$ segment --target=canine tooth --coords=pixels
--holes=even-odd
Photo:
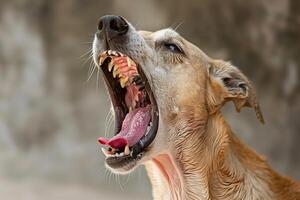
[[[104,60],[103,56],[100,56],[99,63],[99,65],[103,65],[102,64]]]
[[[130,154],[130,150],[128,145],[127,144],[124,150],[124,155],[129,155]]]
[[[111,72],[114,65],[115,64],[111,61],[108,66],[109,73],[110,72]]]
[[[112,55],[113,53],[113,51],[112,50],[108,50],[108,55]]]
[[[112,152],[109,151],[102,147],[101,149],[103,153],[106,157],[108,157],[112,155]]]

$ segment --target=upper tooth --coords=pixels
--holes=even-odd
[[[108,66],[109,73],[110,72],[111,72],[114,65],[115,64],[111,61]]]
[[[113,72],[113,77],[115,78],[119,73],[118,69],[118,65],[114,65]]]
[[[114,56],[118,56],[118,53],[116,51],[112,51],[112,55]]]
[[[128,67],[131,67],[131,60],[128,56],[127,58],[127,63]]]
[[[123,89],[126,85],[126,83],[127,83],[129,78],[127,77],[121,77],[120,80],[120,84]]]
[[[112,50],[108,50],[108,54],[111,55],[113,54],[113,51]]]
[[[104,60],[103,56],[100,56],[99,63],[101,66]]]

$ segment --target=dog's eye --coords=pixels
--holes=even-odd
[[[177,45],[173,43],[165,43],[164,46],[169,50],[172,52],[177,53],[183,53],[182,49]]]

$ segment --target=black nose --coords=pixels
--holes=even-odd
[[[118,16],[111,15],[108,15],[101,17],[98,24],[98,30],[100,31],[104,31],[112,37],[113,36],[118,35],[122,35],[127,33],[129,27],[127,23],[122,17]]]

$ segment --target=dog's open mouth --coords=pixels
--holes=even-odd
[[[134,160],[139,159],[142,157],[143,152],[145,152],[154,139],[156,135],[158,127],[158,110],[156,102],[148,81],[140,66],[129,57],[117,51],[108,50],[99,55],[99,65],[103,72],[105,81],[108,89],[115,113],[115,135],[109,139],[101,137],[99,139],[100,144],[104,145],[108,148],[101,148],[106,157],[106,163],[113,168],[118,168],[123,166]]]

